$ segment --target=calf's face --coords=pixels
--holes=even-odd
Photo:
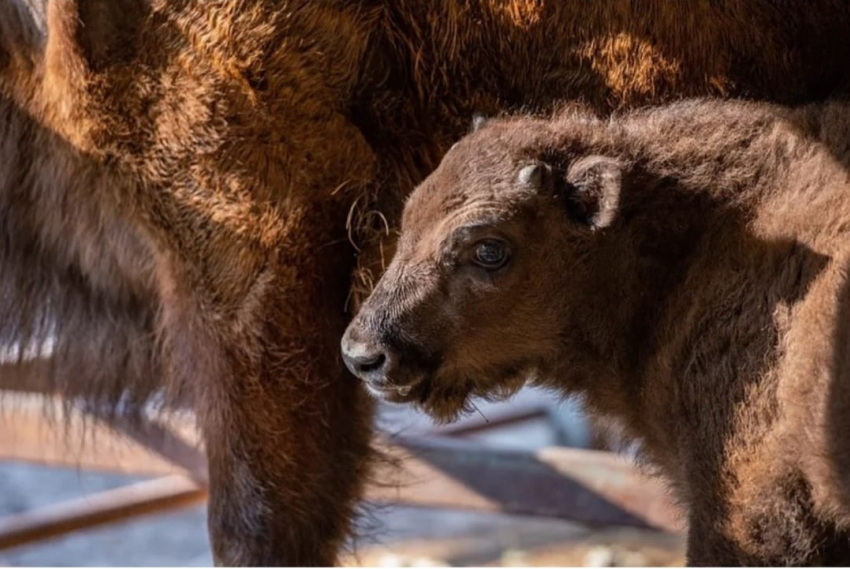
[[[611,223],[619,194],[621,168],[618,161],[600,156],[555,156],[545,149],[545,123],[539,122],[540,131],[525,129],[518,133],[508,124],[489,125],[463,139],[448,153],[439,167],[410,197],[403,216],[402,232],[394,259],[344,335],[341,346],[346,367],[365,382],[372,394],[390,401],[416,403],[438,420],[450,420],[465,408],[472,396],[498,397],[513,394],[529,377],[542,372],[562,349],[562,330],[570,311],[567,287],[582,271],[582,260],[592,247],[595,231]]]

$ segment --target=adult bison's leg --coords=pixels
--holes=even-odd
[[[185,302],[177,290],[170,298],[167,290],[165,319],[171,363],[181,368],[175,371],[192,382],[210,464],[209,528],[216,563],[226,565],[326,565],[334,563],[339,547],[349,528],[368,464],[370,425],[369,405],[357,382],[342,371],[337,345],[345,324],[345,303],[353,258],[344,234],[344,207],[306,203],[292,208],[289,229],[277,260],[264,269],[248,288],[237,314],[232,314],[225,325],[196,321],[196,315],[206,312]]]

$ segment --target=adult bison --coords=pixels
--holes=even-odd
[[[465,130],[473,110],[488,113],[520,107],[544,110],[557,100],[580,99],[600,111],[687,95],[728,93],[793,102],[818,98],[843,86],[848,74],[850,7],[838,0],[792,3],[746,0],[679,5],[660,0],[591,2],[416,0],[223,1],[189,0],[0,0],[0,341],[24,351],[51,345],[50,381],[56,391],[131,410],[159,392],[194,406],[210,460],[209,526],[218,564],[331,563],[346,532],[369,464],[370,407],[357,383],[344,372],[337,354],[350,292],[355,303],[380,273],[405,196]]]
[[[396,402],[413,402],[442,420],[456,415],[474,395],[509,394],[526,380],[568,395],[580,395],[592,411],[617,423],[627,438],[640,443],[642,453],[669,480],[689,512],[688,561],[700,565],[816,565],[846,563],[850,555],[850,448],[846,439],[850,385],[850,176],[850,103],[812,105],[796,110],[760,103],[706,101],[682,103],[603,121],[576,114],[549,120],[523,118],[494,121],[460,142],[411,196],[405,210],[397,254],[342,340],[344,359],[377,395]]]

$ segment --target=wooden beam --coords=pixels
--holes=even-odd
[[[73,410],[68,415],[58,399],[32,395],[5,393],[0,394],[0,460],[22,461],[52,466],[109,471],[137,475],[159,476],[184,473],[184,469],[165,456],[132,440],[129,436],[111,428],[107,428],[96,418]],[[181,436],[187,447],[200,446],[191,419],[175,416],[168,427],[174,437]]]
[[[116,423],[112,421],[102,423],[103,428],[116,431],[125,435],[144,449],[151,451],[170,464],[178,467],[202,486],[206,486],[208,482],[208,470],[206,456],[202,449],[199,433],[195,429],[190,417],[184,416],[182,422],[172,418],[169,424],[153,419],[149,421],[140,421],[136,420],[125,423]],[[182,431],[182,436],[177,433]]]

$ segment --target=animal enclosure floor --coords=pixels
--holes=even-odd
[[[385,506],[373,509],[361,525],[368,529],[342,560],[347,565],[403,566],[408,565],[585,565],[604,566],[677,565],[683,562],[683,541],[680,536],[620,528],[590,529],[560,520],[469,512]],[[204,505],[161,515],[156,515],[79,533],[34,545],[0,552],[0,565],[13,566],[111,566],[208,566],[212,562],[206,530]],[[137,482],[144,478],[97,472],[0,462],[0,515],[22,512]],[[487,445],[520,448],[537,448],[555,444],[582,443],[582,423],[574,408],[557,406],[555,414],[464,434]],[[422,433],[433,427],[427,419],[398,406],[381,409],[379,424],[389,433]],[[513,404],[533,404],[550,401],[546,395],[529,391],[519,394]],[[494,418],[506,404],[481,404],[481,413]]]

